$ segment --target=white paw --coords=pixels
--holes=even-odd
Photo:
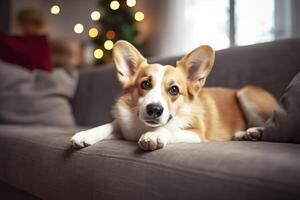
[[[77,133],[70,139],[72,140],[70,140],[73,146],[73,147],[77,148],[81,148],[89,146],[93,144],[94,144],[94,143],[88,135],[87,131],[82,131]]]
[[[264,129],[263,127],[253,127],[248,129],[247,128],[246,132],[249,138],[253,141],[257,141],[261,140]]]
[[[143,134],[140,138],[138,142],[139,147],[144,150],[154,150],[163,148],[167,143],[167,138],[162,135],[161,133],[157,132],[146,132],[148,133]]]
[[[250,128],[245,131],[240,131],[236,133],[235,134],[235,138],[233,139],[237,140],[252,141],[257,141],[261,140],[261,139],[264,129],[263,127],[253,127],[251,128]]]

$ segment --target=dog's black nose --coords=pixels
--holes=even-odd
[[[149,116],[153,118],[156,118],[161,116],[163,112],[164,108],[159,104],[150,104],[146,106],[146,111]]]

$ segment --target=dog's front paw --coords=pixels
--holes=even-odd
[[[86,131],[82,131],[77,133],[70,139],[72,140],[70,140],[72,145],[74,146],[72,147],[78,148],[82,148],[92,145],[92,143],[87,136],[87,135]]]
[[[144,134],[140,137],[140,138],[138,142],[139,147],[144,150],[154,150],[164,148],[162,147],[166,146],[167,142],[166,138],[161,134],[156,132],[148,132]]]

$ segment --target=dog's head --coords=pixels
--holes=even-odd
[[[211,70],[214,62],[214,52],[212,48],[208,46],[200,46],[182,58],[175,67],[168,65],[152,64],[148,64],[145,58],[141,55],[139,51],[129,43],[125,41],[118,41],[115,45],[113,51],[113,56],[118,78],[123,87],[124,92],[127,97],[126,103],[133,108],[141,121],[147,126],[156,127],[164,125],[170,121],[178,112],[184,104],[192,103],[205,83],[205,81]]]

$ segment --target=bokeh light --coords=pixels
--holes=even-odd
[[[110,40],[106,40],[104,44],[104,48],[108,50],[111,50],[112,49],[114,45],[112,41]]]
[[[91,14],[91,19],[94,21],[96,21],[100,19],[101,15],[102,14],[98,11],[93,11]]]
[[[136,21],[140,21],[144,20],[144,13],[140,11],[136,12],[134,17]]]
[[[126,3],[128,7],[134,7],[136,4],[136,0],[127,0]]]
[[[84,26],[83,25],[78,23],[78,25],[77,23],[74,27],[74,32],[78,34],[81,34],[84,30]]]
[[[99,32],[98,32],[97,28],[93,28],[89,29],[89,37],[93,38],[97,37]]]
[[[94,52],[94,57],[97,59],[101,59],[103,56],[104,55],[103,50],[99,49],[95,49]]]
[[[112,10],[116,10],[120,7],[120,3],[117,1],[115,0],[110,3],[110,7]]]
[[[115,38],[115,32],[111,30],[110,30],[106,32],[106,36],[108,39],[112,39]]]
[[[51,13],[54,14],[59,14],[60,10],[60,7],[57,5],[53,5],[50,10]]]

